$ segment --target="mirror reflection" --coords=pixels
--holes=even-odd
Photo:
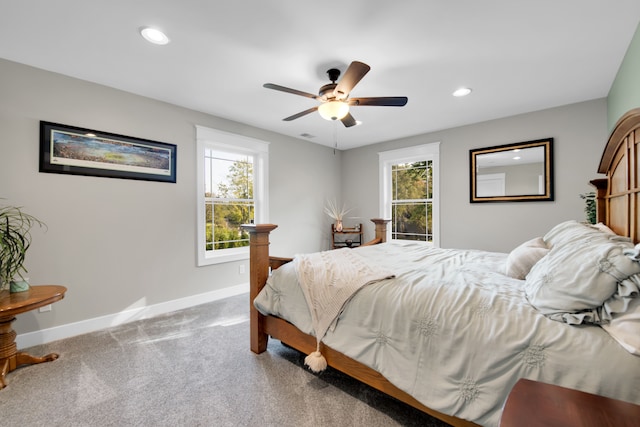
[[[553,200],[552,185],[552,171],[551,152],[553,138],[549,139],[471,150],[471,202],[496,201],[512,201]]]

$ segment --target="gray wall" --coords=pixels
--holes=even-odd
[[[378,217],[378,152],[440,141],[440,189],[441,247],[473,248],[507,252],[526,240],[543,234],[556,224],[567,219],[584,220],[584,202],[578,195],[592,190],[589,181],[599,176],[596,172],[607,137],[606,124],[606,99],[600,99],[466,126],[351,150],[344,153],[344,198],[346,203],[358,207],[358,214],[366,218]],[[469,149],[479,148],[546,138],[554,137],[555,202],[522,202],[470,204],[469,199]]]
[[[0,193],[1,203],[23,206],[25,211],[43,220],[48,226],[48,231],[34,229],[32,246],[27,255],[26,267],[31,284],[61,284],[69,287],[65,300],[54,304],[50,313],[29,312],[19,316],[14,328],[20,333],[44,329],[205,293],[248,282],[248,261],[196,268],[196,215],[195,124],[202,125],[270,141],[270,222],[281,225],[272,238],[274,252],[285,255],[300,251],[310,252],[328,247],[328,219],[322,218],[324,199],[338,197],[341,190],[341,153],[334,154],[330,148],[286,137],[102,86],[6,61],[0,60]],[[42,173],[38,172],[39,120],[48,121],[175,144],[177,148],[177,184]],[[241,263],[246,265],[244,274],[239,274]]]

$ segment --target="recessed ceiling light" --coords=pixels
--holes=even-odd
[[[457,97],[461,97],[466,96],[470,94],[472,90],[470,88],[466,88],[462,87],[464,88],[460,88],[453,92],[453,96]]]
[[[161,31],[157,29],[150,27],[140,27],[140,33],[143,38],[151,43],[161,45],[165,45],[169,43],[169,38]]]

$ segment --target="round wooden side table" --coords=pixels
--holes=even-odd
[[[51,361],[58,358],[58,354],[53,353],[40,357],[36,357],[24,352],[18,352],[15,340],[17,334],[12,327],[16,315],[62,300],[67,289],[63,286],[53,285],[42,285],[40,286],[31,286],[29,290],[10,294],[9,290],[0,292],[0,390],[6,386],[5,375],[23,365],[27,365]]]

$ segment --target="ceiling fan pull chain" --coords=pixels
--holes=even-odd
[[[335,157],[337,146],[338,146],[337,135],[337,128],[338,128],[337,124],[337,120],[334,120],[333,123],[333,127],[334,145],[334,149],[333,151]]]

